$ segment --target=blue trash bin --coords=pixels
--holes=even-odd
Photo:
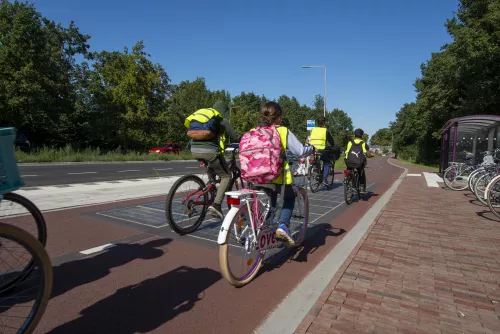
[[[15,138],[15,128],[0,128],[0,194],[4,194],[18,189],[25,185],[20,175],[15,156],[14,146]]]

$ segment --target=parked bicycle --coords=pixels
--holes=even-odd
[[[45,221],[39,209],[30,201],[22,196],[11,192],[23,187],[24,183],[20,177],[13,149],[14,144],[15,132],[14,128],[0,128],[0,251],[2,266],[6,270],[0,272],[0,314],[2,318],[0,325],[4,333],[30,333],[35,329],[43,314],[50,298],[52,287],[52,265],[49,257],[44,247],[46,242],[47,234]]]
[[[451,190],[460,191],[467,189],[474,191],[475,179],[471,178],[478,173],[484,171],[484,167],[494,165],[494,162],[499,154],[500,150],[497,149],[493,152],[488,151],[480,153],[483,155],[483,163],[476,165],[472,164],[473,159],[468,158],[467,162],[452,162],[448,168],[443,173],[443,180],[447,188]]]
[[[208,165],[209,161],[198,159],[205,168],[205,173],[208,177],[208,182],[206,183],[198,176],[193,174],[183,176],[174,183],[169,192],[166,199],[165,212],[167,221],[174,232],[183,235],[196,231],[204,220],[209,206],[213,203],[217,190],[217,186],[220,182],[220,178],[216,174]],[[230,183],[228,189],[232,190],[233,186],[236,190],[244,188],[245,184],[241,177],[241,173],[236,160],[238,149],[234,147],[230,154],[229,169],[231,176]]]
[[[251,282],[258,272],[269,250],[285,247],[285,243],[274,238],[278,224],[277,219],[280,213],[280,207],[272,209],[270,199],[272,190],[263,186],[254,186],[255,189],[243,189],[239,191],[226,192],[227,202],[231,207],[223,222],[218,237],[220,266],[224,278],[235,287],[241,287]],[[307,229],[309,218],[309,206],[307,192],[305,188],[294,183],[292,186],[296,196],[294,208],[290,225],[290,231],[296,247],[303,242]],[[277,202],[280,203],[280,197]]]

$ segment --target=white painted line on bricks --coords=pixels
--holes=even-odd
[[[419,177],[423,175],[420,174],[407,174],[407,176]]]
[[[99,246],[96,247],[81,251],[80,254],[87,255],[88,255],[102,251],[116,246],[115,244],[107,244]]]
[[[124,170],[120,171],[116,171],[119,173],[130,172],[138,172],[141,170]]]
[[[95,174],[98,172],[71,172],[73,173],[68,173],[68,175],[75,175],[90,174]]]
[[[442,180],[438,175],[433,173],[423,172],[423,174],[426,180],[428,188],[429,187],[435,187],[439,188],[438,182],[442,182]]]

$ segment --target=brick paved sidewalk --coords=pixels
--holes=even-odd
[[[489,208],[469,202],[473,199],[465,193],[427,187],[424,177],[407,176],[403,181],[377,220],[370,228],[295,332],[298,333],[500,333],[500,223],[492,214],[484,213]],[[408,173],[420,173],[422,169],[411,167]]]

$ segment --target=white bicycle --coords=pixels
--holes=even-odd
[[[227,201],[231,208],[224,220],[218,237],[220,266],[224,278],[235,287],[240,287],[246,285],[257,275],[268,250],[285,247],[285,243],[274,238],[278,226],[277,219],[280,212],[279,208],[271,209],[270,190],[262,187],[256,187],[257,190],[251,189],[243,189],[239,191],[226,192]],[[296,198],[289,229],[296,247],[303,242],[307,229],[309,218],[309,203],[306,189],[297,185],[292,185]]]

